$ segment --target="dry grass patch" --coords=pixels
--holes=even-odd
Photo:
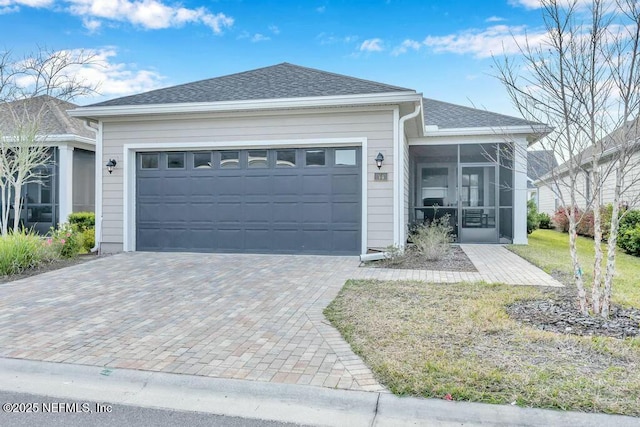
[[[394,393],[427,397],[443,397],[450,393],[454,399],[491,403],[516,403],[521,406],[640,415],[640,338],[625,339],[578,337],[537,330],[510,319],[503,307],[518,300],[543,298],[543,292],[537,288],[500,285],[474,284],[441,285],[418,282],[390,282],[370,280],[348,281],[337,298],[325,309],[325,314],[375,373],[379,380]]]

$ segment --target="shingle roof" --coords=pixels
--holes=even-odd
[[[558,163],[553,150],[533,150],[527,152],[527,177],[535,181],[545,175],[554,168],[558,166]]]
[[[6,136],[12,135],[15,131],[16,127],[16,120],[22,120],[26,118],[32,119],[38,116],[39,126],[38,134],[51,136],[56,135],[76,135],[95,139],[95,134],[84,127],[83,121],[69,116],[66,111],[77,108],[77,105],[46,95],[42,95],[24,100],[19,100],[8,103],[0,103],[0,133]]]
[[[523,126],[540,125],[539,123],[533,122],[518,118],[491,112],[484,110],[467,107],[426,98],[423,99],[425,125],[430,126],[434,125],[441,129],[452,128],[500,127],[513,126]]]
[[[404,91],[415,93],[414,90],[303,67],[287,63],[277,65],[170,87],[130,96],[123,97],[91,105],[90,106],[112,106],[135,105],[233,101],[307,97],[332,96],[381,93]]]

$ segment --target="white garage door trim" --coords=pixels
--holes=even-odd
[[[361,253],[365,254],[367,250],[367,192],[368,172],[367,155],[368,141],[366,137],[361,138],[329,138],[307,139],[245,141],[190,142],[146,144],[142,143],[124,144],[123,149],[124,197],[123,214],[123,250],[127,252],[135,251],[136,245],[136,196],[135,192],[136,186],[136,153],[148,151],[186,151],[208,149],[222,150],[227,149],[237,149],[294,147],[326,147],[361,146],[362,183],[361,200],[362,211],[361,222]]]

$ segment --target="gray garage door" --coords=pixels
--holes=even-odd
[[[136,223],[137,251],[167,251],[356,254],[360,253],[361,231],[361,172],[360,149],[356,147],[344,148],[333,148],[137,153]]]

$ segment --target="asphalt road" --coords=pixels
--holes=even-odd
[[[0,426],[31,427],[44,426],[48,427],[63,426],[135,426],[191,426],[195,427],[204,426],[255,427],[298,426],[293,424],[192,412],[147,408],[124,405],[112,405],[107,402],[80,401],[54,398],[40,395],[0,391]]]

